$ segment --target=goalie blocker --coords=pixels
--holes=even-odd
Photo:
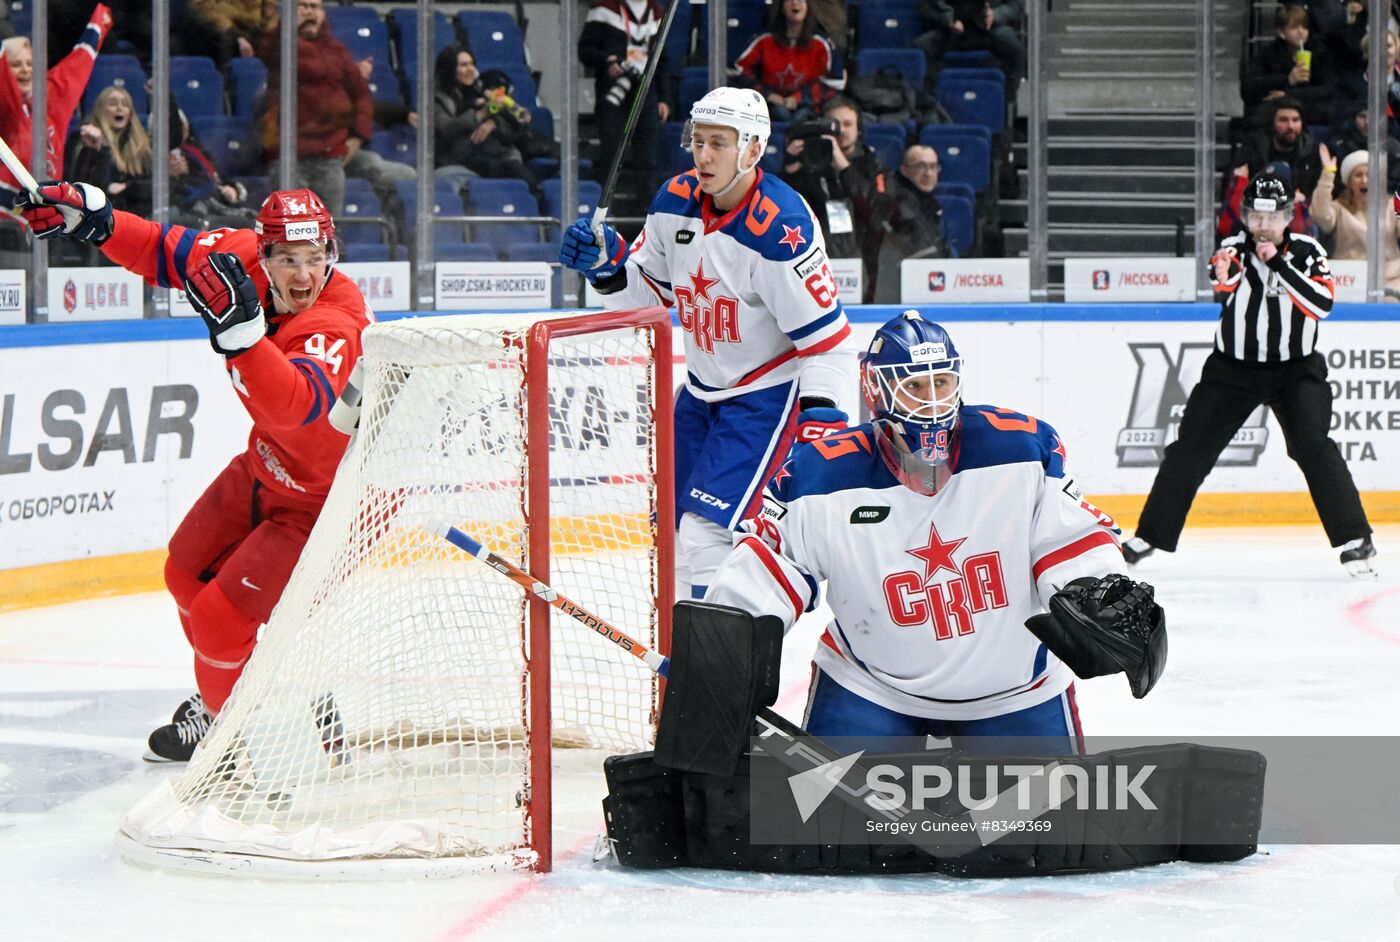
[[[750,819],[756,799],[765,818],[779,808],[797,814],[783,776],[751,780],[747,738],[755,731],[754,716],[776,698],[782,636],[778,625],[733,608],[685,601],[675,607],[670,673],[655,752],[610,757],[604,764],[609,793],[604,803],[608,834],[616,859],[624,866],[647,869],[687,866],[765,872],[858,873],[936,872],[961,876],[1004,876],[1121,869],[1177,860],[1204,862],[1237,860],[1255,853],[1261,813],[1265,761],[1259,753],[1182,744],[1118,750],[1057,760],[1083,768],[1092,790],[1120,788],[1122,783],[1094,772],[1106,765],[1122,770],[1156,766],[1145,792],[1154,808],[1138,812],[1104,811],[1096,795],[1045,812],[1054,840],[1034,841],[1031,833],[945,857],[911,843],[759,845],[750,839]],[[1054,626],[1038,625],[1086,669],[1108,674],[1108,663],[1127,668],[1135,695],[1144,695],[1159,676],[1166,648],[1160,608],[1152,600],[1151,587],[1113,578],[1067,587],[1052,605]],[[1064,642],[1077,626],[1093,635],[1108,632],[1131,635],[1140,641],[1102,640],[1112,650],[1093,654],[1094,641]],[[836,833],[852,833],[851,816],[873,816],[847,802],[828,810],[844,820],[822,819]],[[1024,764],[1026,758],[977,756],[955,756],[955,763]],[[955,803],[941,810],[951,819],[965,810]],[[866,754],[864,766],[890,758]],[[794,834],[805,822],[794,819]]]

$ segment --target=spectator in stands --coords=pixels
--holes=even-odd
[[[1329,62],[1329,46],[1310,34],[1308,10],[1300,5],[1279,6],[1275,16],[1276,39],[1255,50],[1241,84],[1241,93],[1247,120],[1257,125],[1266,120],[1267,109],[1261,112],[1261,106],[1286,96],[1298,101],[1312,118],[1320,123],[1331,123],[1335,92],[1330,76],[1337,64]]]
[[[0,40],[8,39],[15,36],[16,32],[10,18],[10,8],[8,3],[0,3]]]
[[[944,56],[949,51],[965,52],[982,51],[989,53],[996,65],[1005,75],[1005,87],[1008,100],[1014,99],[1026,71],[1027,50],[1019,32],[1025,17],[1024,0],[1007,0],[994,4],[984,0],[921,0],[919,10],[921,23],[926,31],[914,40],[914,45],[926,54],[928,82],[933,83],[938,73],[945,65]]]
[[[136,214],[149,214],[151,206],[151,188],[152,150],[150,138],[136,113],[131,95],[124,87],[110,86],[100,93],[91,112],[69,141],[68,158],[64,178],[82,180],[104,191],[114,208]]]
[[[172,221],[182,225],[206,229],[227,228],[250,228],[254,221],[254,211],[246,205],[247,190],[240,182],[224,182],[209,157],[193,138],[186,114],[172,103],[171,140],[175,144],[170,161],[170,202],[173,212]]]
[[[949,257],[951,253],[942,233],[942,210],[934,193],[940,173],[939,155],[934,147],[916,144],[905,149],[898,173],[890,175],[890,184],[884,192],[876,196],[872,212],[871,242],[864,254],[877,260],[874,290],[874,303],[898,303],[900,299],[900,264],[904,259]]]
[[[279,0],[187,0],[184,13],[175,24],[175,36],[185,54],[210,56],[222,68],[231,58],[255,56],[257,40],[278,24],[280,9]]]
[[[1369,178],[1368,152],[1364,150],[1353,151],[1341,161],[1340,167],[1324,144],[1320,149],[1323,167],[1311,204],[1312,218],[1325,236],[1330,236],[1332,245],[1328,254],[1331,259],[1367,259],[1367,202]],[[1387,290],[1396,294],[1387,296],[1386,301],[1400,301],[1400,218],[1388,207],[1382,212],[1386,236],[1381,240]],[[1333,191],[1339,181],[1341,185],[1340,193],[1334,200]]]
[[[870,242],[869,231],[873,198],[883,188],[885,170],[873,148],[863,143],[860,110],[848,99],[837,97],[825,102],[819,119],[792,124],[788,132],[782,178],[806,200],[821,226],[827,252],[832,258],[864,258],[863,250]],[[866,289],[873,294],[873,277],[876,258],[866,258]]]
[[[484,177],[524,179],[533,187],[539,182],[525,164],[521,152],[511,143],[511,131],[520,121],[507,114],[503,115],[498,100],[494,114],[473,54],[462,44],[451,44],[438,55],[435,66],[436,90],[434,100],[436,166],[461,165]]]
[[[4,40],[3,50],[9,68],[0,69],[0,135],[29,170],[39,179],[60,177],[65,163],[64,145],[70,122],[85,90],[99,49],[113,22],[108,6],[97,4],[79,40],[65,57],[50,68],[47,74],[46,128],[49,145],[47,167],[38,172],[31,166],[32,144],[32,117],[30,113],[34,68],[32,49],[28,37],[15,37]],[[0,167],[0,206],[8,209],[20,187],[6,168]]]
[[[844,90],[846,82],[845,66],[828,38],[816,31],[816,17],[807,0],[783,0],[773,5],[767,32],[760,34],[737,56],[731,75],[759,91],[769,104],[770,116],[773,121],[787,121],[816,112],[824,102]]]
[[[373,100],[367,84],[347,48],[331,35],[322,0],[298,0],[296,187],[310,188],[325,202],[333,216],[341,213],[344,204],[346,167],[372,138]],[[278,146],[278,97],[269,94],[263,127],[263,138],[269,161],[275,160]],[[260,54],[269,67],[269,88],[279,87],[279,32],[273,29],[263,37]]]
[[[1320,171],[1320,160],[1317,141],[1304,128],[1304,110],[1298,101],[1287,96],[1273,100],[1273,114],[1269,126],[1245,137],[1239,149],[1232,186],[1242,187],[1268,164],[1280,162],[1288,165],[1301,207],[1305,208],[1308,196],[1316,186]],[[1244,183],[1237,182],[1243,164]]]
[[[595,117],[600,146],[595,171],[605,175],[620,146],[624,126],[646,67],[650,40],[659,30],[664,11],[658,0],[595,0],[585,19],[577,48],[580,62],[595,75]],[[673,105],[669,79],[663,78],[668,64],[663,57],[639,113],[627,159],[630,172],[619,178],[619,193],[614,196],[614,209],[627,208],[621,215],[642,211],[659,183],[656,156],[661,123],[669,118]]]
[[[847,51],[849,32],[848,19],[845,0],[809,0],[818,28],[828,39],[838,54],[844,56]]]
[[[1386,73],[1389,77],[1387,96],[1387,105],[1391,119],[1388,124],[1388,133],[1393,138],[1400,138],[1400,121],[1395,120],[1400,114],[1400,60],[1400,25],[1392,18],[1388,23],[1386,39]],[[1342,121],[1355,115],[1355,108],[1364,108],[1369,97],[1369,86],[1366,66],[1369,41],[1368,32],[1361,35],[1359,56],[1362,67],[1344,73],[1338,79],[1338,96],[1341,101],[1350,103],[1336,117]],[[1365,146],[1364,132],[1359,146]]]

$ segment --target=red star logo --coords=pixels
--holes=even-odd
[[[712,286],[718,283],[718,279],[706,277],[703,268],[703,257],[697,265],[697,271],[691,275],[692,285],[696,299],[710,300],[709,291]]]
[[[803,237],[801,233],[800,227],[790,227],[783,223],[784,235],[779,241],[780,243],[788,246],[794,254],[802,244],[806,244],[808,240]]]
[[[773,77],[779,88],[788,91],[795,90],[800,84],[805,75],[789,63]]]
[[[1061,439],[1056,435],[1055,444],[1055,448],[1051,450],[1053,454],[1057,454],[1061,457],[1062,463],[1067,462],[1067,452]]]
[[[954,563],[952,556],[967,538],[962,538],[945,543],[939,535],[935,525],[931,523],[929,543],[925,546],[905,552],[924,561],[925,567],[924,583],[928,584],[940,570],[947,569],[956,575],[961,573]]]
[[[779,487],[784,480],[791,477],[790,462],[786,462],[774,476],[772,480],[772,486],[775,488]]]

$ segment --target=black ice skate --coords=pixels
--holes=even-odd
[[[1378,573],[1374,566],[1373,561],[1377,554],[1370,535],[1360,539],[1351,541],[1343,545],[1340,560],[1349,575],[1355,578],[1378,578]]]
[[[213,720],[200,701],[197,707],[191,706],[183,719],[152,731],[148,741],[148,751],[142,758],[149,762],[188,762],[208,731]]]
[[[176,724],[186,719],[201,714],[207,713],[201,695],[197,692],[181,703],[172,716],[171,723]]]
[[[1130,565],[1135,565],[1141,560],[1155,551],[1154,547],[1141,538],[1133,537],[1124,542],[1121,548],[1125,561]]]

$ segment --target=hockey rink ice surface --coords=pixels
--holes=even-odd
[[[301,940],[618,939],[865,938],[873,931],[926,939],[1129,939],[1186,935],[1194,939],[1400,939],[1400,846],[1266,846],[1246,861],[1221,865],[1172,864],[1113,874],[965,881],[937,876],[799,877],[703,871],[630,872],[591,858],[602,825],[597,754],[557,753],[555,872],[544,877],[514,872],[372,883],[249,880],[152,871],[122,861],[112,843],[119,817],[173,768],[141,763],[145,737],[193,689],[187,649],[168,598],[156,592],[0,615],[0,935],[13,940]],[[1379,581],[1350,581],[1316,525],[1296,528],[1187,531],[1180,553],[1150,557],[1133,575],[1156,585],[1169,620],[1170,657],[1163,679],[1147,700],[1133,701],[1122,676],[1078,683],[1082,722],[1088,735],[1400,735],[1400,525],[1377,528]],[[781,713],[799,719],[819,620],[811,615],[786,639]]]

